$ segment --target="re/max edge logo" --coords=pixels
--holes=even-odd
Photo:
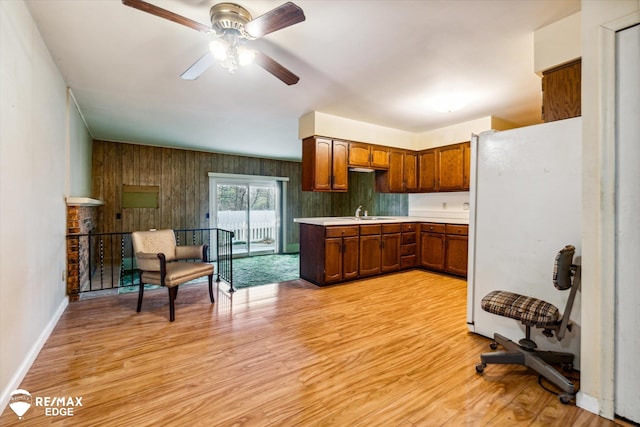
[[[21,420],[32,405],[44,408],[46,416],[74,416],[74,409],[83,406],[82,397],[60,397],[38,396],[32,397],[28,391],[21,389],[17,389],[11,395],[9,406]]]

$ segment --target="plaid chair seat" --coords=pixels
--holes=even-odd
[[[506,291],[493,291],[486,295],[481,301],[481,308],[485,311],[498,315],[515,319],[526,325],[542,328],[554,326],[560,317],[559,311],[554,305],[542,300]]]

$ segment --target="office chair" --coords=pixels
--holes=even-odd
[[[554,286],[559,290],[571,290],[562,317],[554,305],[543,300],[506,291],[492,291],[481,300],[481,308],[488,312],[520,321],[526,328],[526,337],[516,343],[497,333],[495,335],[490,347],[495,350],[499,344],[506,350],[482,354],[480,363],[476,365],[476,371],[482,374],[487,364],[518,364],[530,367],[562,390],[558,397],[562,403],[568,404],[575,395],[575,385],[550,364],[560,364],[564,370],[569,371],[573,368],[574,355],[566,352],[544,351],[536,350],[537,345],[531,339],[531,326],[543,329],[543,334],[549,338],[555,336],[558,341],[562,340],[567,329],[571,330],[569,318],[573,304],[580,282],[580,266],[572,264],[576,247],[568,245],[559,251],[555,259],[553,278]]]

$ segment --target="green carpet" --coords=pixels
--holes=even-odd
[[[299,254],[283,254],[281,255],[267,255],[239,258],[233,259],[233,276],[234,288],[242,288],[299,279]]]
[[[267,255],[239,258],[233,259],[233,276],[234,288],[238,289],[266,284],[282,282],[299,278],[299,254],[283,254],[281,255]],[[119,293],[137,292],[139,289],[138,285],[131,286],[131,275],[128,271],[123,278],[123,282],[119,289]],[[155,289],[159,287],[154,285],[145,285],[145,290],[150,289]],[[201,279],[197,279],[186,284],[194,283],[206,280],[206,278]]]

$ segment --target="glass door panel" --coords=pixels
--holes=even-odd
[[[234,233],[232,253],[235,255],[248,254],[249,250],[249,220],[248,216],[249,196],[249,189],[248,185],[223,184],[217,184],[216,188],[217,216],[217,227],[231,231]]]
[[[275,185],[258,185],[250,184],[249,211],[249,230],[250,234],[249,245],[249,250],[250,254],[256,254],[275,253],[277,246],[277,242],[276,189]]]

